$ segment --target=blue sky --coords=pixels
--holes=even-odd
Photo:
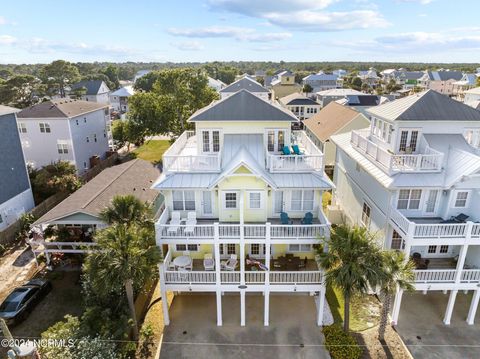
[[[10,0],[0,6],[0,63],[42,63],[61,58],[71,61],[172,61],[177,62],[227,60],[290,61],[401,61],[424,62],[480,62],[480,20],[478,16],[479,0],[211,0],[185,0],[181,1],[159,0],[121,0],[43,1]]]

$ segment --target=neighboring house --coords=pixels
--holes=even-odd
[[[153,186],[165,196],[165,210],[155,225],[157,244],[162,248],[164,261],[160,264],[160,288],[164,299],[167,291],[195,293],[208,292],[216,294],[217,325],[222,325],[222,301],[223,293],[239,296],[240,325],[244,326],[246,313],[245,299],[248,294],[263,295],[264,311],[256,314],[264,317],[264,325],[269,325],[269,299],[271,293],[278,292],[308,296],[312,294],[312,306],[317,305],[315,320],[318,325],[322,325],[325,299],[324,293],[323,274],[317,263],[313,245],[318,244],[318,237],[329,235],[329,226],[322,211],[322,192],[331,188],[331,183],[323,169],[322,153],[302,131],[291,131],[291,124],[299,121],[292,114],[275,103],[265,101],[244,89],[193,113],[188,122],[195,124],[195,131],[184,132],[163,156],[163,174]],[[298,144],[303,155],[282,155],[282,148]],[[163,305],[164,324],[169,325],[168,304]],[[310,224],[301,224],[301,219],[306,216]]]
[[[419,71],[400,71],[395,78],[395,80],[397,84],[402,86],[403,89],[408,90],[418,86],[418,83],[419,79],[423,77],[424,73]]]
[[[219,92],[224,88],[228,86],[223,82],[221,80],[212,78],[213,77],[208,76],[208,86],[214,89],[215,91]]]
[[[337,77],[341,78],[345,77],[348,73],[349,72],[343,69],[338,69],[331,72],[334,73],[332,74],[339,76]]]
[[[384,96],[365,94],[359,95],[348,95],[343,98],[336,101],[335,102],[344,106],[351,107],[360,112],[365,112],[369,107],[380,105],[384,103],[389,102],[388,98]]]
[[[141,70],[137,71],[137,72],[134,77],[133,82],[134,83],[140,78],[150,73],[153,70]]]
[[[480,172],[480,156],[478,150],[480,142],[480,112],[435,91],[429,90],[369,109],[371,125],[369,129],[332,136],[332,140],[337,146],[334,180],[336,186],[331,209],[342,208],[346,221],[365,226],[381,240],[384,248],[404,251],[407,256],[414,256],[417,264],[414,282],[416,291],[423,291],[427,296],[429,291],[450,291],[448,304],[444,316],[444,323],[449,325],[457,293],[470,291],[474,293],[467,319],[468,324],[473,324],[480,295],[480,226],[480,183],[478,179]],[[398,323],[403,290],[398,290],[392,312],[393,323]]]
[[[16,118],[16,113],[20,110],[10,107],[0,105],[0,152],[2,156],[0,163],[0,232],[14,222],[24,213],[34,207],[34,202],[24,156],[22,149],[19,132],[22,132],[24,127],[17,125]]]
[[[466,72],[460,80],[453,83],[453,94],[458,100],[462,101],[464,97],[465,93],[465,91],[469,90],[477,86],[477,78],[476,74],[471,73],[471,74],[467,73]]]
[[[372,87],[376,86],[380,80],[380,78],[377,74],[376,70],[373,68],[368,69],[370,70],[359,71],[358,76],[362,81],[362,82],[367,84]]]
[[[341,105],[335,102],[331,102],[318,113],[304,121],[304,128],[306,133],[314,143],[324,154],[324,162],[327,170],[332,170],[335,163],[336,148],[335,144],[330,141],[330,136],[369,127],[370,123],[367,117],[353,108]]]
[[[328,105],[330,102],[342,99],[349,95],[363,95],[365,94],[361,92],[353,89],[346,88],[344,89],[336,89],[321,91],[316,93],[317,102],[321,105],[322,108]]]
[[[125,86],[115,91],[110,94],[110,103],[113,110],[119,112],[124,113],[128,112],[128,98],[134,95],[135,91],[133,87],[134,86]]]
[[[338,80],[339,79],[338,75],[334,74],[328,74],[321,71],[318,73],[309,75],[303,78],[303,85],[311,85],[313,94],[319,91],[340,88],[341,86]]]
[[[302,121],[305,119],[309,118],[315,114],[320,110],[320,105],[314,100],[308,97],[303,94],[295,93],[279,99],[279,103],[284,107],[290,110],[298,119]]]
[[[434,90],[443,94],[448,95],[453,95],[454,89],[454,83],[461,80],[463,76],[462,72],[458,71],[440,70],[442,71],[426,71],[422,77],[418,81],[418,86],[428,89]]]
[[[229,85],[219,91],[221,99],[226,98],[242,90],[246,90],[259,97],[265,100],[269,100],[270,96],[270,91],[259,83],[249,77],[244,77]]]
[[[272,91],[273,99],[278,99],[289,95],[295,93],[300,93],[303,87],[295,82],[295,75],[291,72],[287,70],[284,70],[275,75],[270,84],[271,89]]]
[[[465,91],[464,98],[464,103],[469,106],[480,110],[480,87],[477,87],[472,89]]]
[[[85,94],[81,95],[80,99],[86,101],[96,102],[101,103],[109,103],[109,96],[110,90],[104,81],[100,80],[85,80],[77,83],[71,86],[71,91],[83,88],[86,90]]]
[[[17,114],[18,125],[21,129],[20,134],[26,162],[34,168],[40,168],[53,162],[61,160],[68,161],[75,166],[79,175],[89,169],[97,158],[104,159],[109,148],[110,130],[110,119],[109,108],[107,104],[68,99],[43,102],[24,109]]]

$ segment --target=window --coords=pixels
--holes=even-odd
[[[235,244],[228,244],[226,245],[227,247],[227,255],[235,254],[236,252],[236,248]]]
[[[68,154],[68,145],[65,143],[58,142],[57,145],[57,149],[59,154]]]
[[[408,131],[402,131],[401,134],[399,149],[399,151],[405,151],[406,149],[407,139],[408,135]]]
[[[304,210],[313,210],[314,198],[314,191],[312,190],[293,190],[291,194],[291,210],[295,210],[299,211]]]
[[[89,143],[90,141],[88,135],[86,138],[86,142]]]
[[[428,248],[427,252],[431,254],[432,253],[436,253],[437,246],[433,245],[429,245],[431,246],[428,246]]]
[[[84,169],[88,169],[88,167],[87,162],[84,161],[83,165],[84,163]]]
[[[392,126],[391,124],[373,117],[372,122],[372,131],[373,135],[379,138],[388,143],[390,143],[391,139]]]
[[[3,223],[3,218],[1,214],[0,215],[0,224]]]
[[[260,253],[260,244],[251,244],[250,247],[250,254],[255,255],[259,255]]]
[[[203,130],[202,133],[202,149],[204,153],[218,153],[220,150],[220,135],[218,130]]]
[[[249,192],[249,209],[261,209],[261,192]]]
[[[225,209],[236,209],[237,207],[237,193],[235,192],[226,192],[225,195],[225,202],[224,200],[225,205]]]
[[[417,130],[402,130],[401,133],[399,148],[399,151],[404,152],[412,152],[412,153],[416,151],[417,144],[419,131]]]
[[[187,191],[174,191],[172,192],[173,202],[173,209],[176,210],[195,210],[195,192],[190,190],[185,190]]]
[[[478,129],[470,129],[465,131],[464,136],[466,140],[471,146],[476,147],[480,147],[480,130]]]
[[[20,122],[19,121],[18,126],[19,133],[27,133],[27,131],[26,124],[22,122]]]
[[[209,141],[210,136],[210,132],[208,131],[202,131],[203,147],[203,152],[210,152],[210,139]]]
[[[277,151],[280,152],[282,151],[284,146],[285,146],[285,140],[286,134],[285,130],[268,130],[267,133],[267,149],[269,152],[273,152]]]
[[[467,206],[468,194],[470,193],[467,191],[458,191],[457,193],[456,191],[456,196],[455,203],[454,207],[459,208],[463,208]]]
[[[361,219],[363,224],[368,228],[369,228],[371,220],[371,210],[370,206],[366,203],[364,202],[362,210],[362,215]]]
[[[78,119],[74,120],[76,121],[76,124],[78,127],[79,123]]]
[[[311,251],[311,245],[309,244],[289,244],[288,248],[288,252],[307,252]]]
[[[448,245],[441,245],[440,248],[439,253],[446,254],[444,253],[448,253],[449,247]]]
[[[393,231],[391,245],[391,249],[399,250],[405,248],[405,243],[402,237],[401,237],[399,233],[394,230]]]
[[[212,132],[213,146],[213,152],[219,152],[220,150],[220,138],[219,131],[214,131]]]
[[[51,131],[50,125],[47,123],[39,123],[40,131],[42,133],[50,133]]]
[[[95,133],[93,137],[94,137],[94,142],[97,142],[97,137]]]
[[[273,152],[274,150],[275,132],[273,131],[268,131],[267,137],[268,143],[267,148],[269,152]]]
[[[400,190],[399,192],[399,196],[397,204],[397,209],[405,209],[418,210],[420,206],[420,202],[421,196],[422,191],[417,189],[413,190]]]
[[[176,251],[188,251],[186,250],[193,252],[197,252],[198,250],[198,245],[196,244],[187,244],[189,245],[181,244],[177,244],[176,247]]]

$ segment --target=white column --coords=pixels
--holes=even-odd
[[[269,299],[270,293],[268,289],[264,291],[264,326],[268,326],[269,324]]]
[[[220,290],[217,290],[216,293],[216,297],[217,315],[217,326],[222,326],[223,323],[222,318],[222,295]]]
[[[396,294],[395,297],[392,313],[392,325],[397,325],[398,321],[399,314],[403,295],[403,289],[398,289]]]
[[[456,298],[456,296],[458,292],[458,290],[452,290],[450,294],[446,310],[444,319],[443,321],[445,325],[450,325],[450,322],[454,306]]]
[[[466,244],[461,246],[457,263],[455,275],[455,281],[456,283],[460,283],[460,282],[462,275],[463,270],[466,257],[466,254],[468,250],[469,245],[467,244]],[[470,221],[468,226],[470,226],[471,222]],[[468,231],[469,227],[467,227]]]
[[[264,298],[265,302],[264,309],[264,325],[267,326],[269,325],[269,297],[270,293],[269,289],[270,283],[269,279],[270,267],[271,247],[270,249],[271,237],[271,223],[267,222],[265,230],[266,230],[265,245],[265,265],[267,269],[265,273],[265,285]]]
[[[317,314],[317,324],[318,326],[322,326],[323,324],[323,317],[325,302],[325,287],[323,284],[322,287],[319,293],[318,299]]]
[[[245,326],[245,291],[243,288],[241,291],[240,289],[240,293],[241,315],[241,326]]]
[[[159,272],[160,286],[162,305],[163,311],[164,325],[169,325],[169,322],[170,324],[168,309],[169,311],[168,305],[168,301],[166,288],[165,279],[164,268],[164,264],[160,262],[159,267]]]
[[[239,202],[240,210],[240,254],[239,258],[240,262],[240,285],[245,285],[245,248],[244,235],[245,231],[244,226],[244,192],[243,189],[240,193],[240,198]]]
[[[469,325],[473,325],[479,302],[480,298],[480,289],[478,289],[474,291],[474,295],[473,295],[470,307],[467,318],[467,322]]]
[[[222,326],[223,322],[222,317],[222,302],[221,295],[222,297],[221,288],[221,275],[220,254],[219,231],[219,224],[217,221],[214,225],[214,249],[215,271],[216,294],[217,316],[217,326]]]

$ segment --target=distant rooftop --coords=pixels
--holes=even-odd
[[[24,109],[17,114],[17,118],[71,118],[83,114],[99,110],[99,109],[108,108],[107,104],[78,100],[63,98],[65,99],[51,100],[34,105]]]
[[[219,91],[221,93],[230,93],[237,92],[241,90],[246,90],[250,92],[259,93],[267,93],[270,91],[264,87],[259,83],[253,80],[248,77],[243,77],[243,78],[231,84]]]
[[[283,97],[279,99],[279,102],[284,105],[288,105],[292,106],[293,105],[320,105],[320,104],[308,97],[303,94],[299,93],[294,93],[287,96]]]
[[[106,84],[101,80],[84,80],[72,85],[70,89],[74,90],[82,88],[82,87],[86,89],[86,95],[96,95],[100,93],[100,89],[103,83],[107,89],[106,93],[110,91],[109,90]]]
[[[135,92],[133,88],[133,86],[125,86],[111,93],[111,95],[115,96],[124,97],[128,97],[132,96]]]
[[[347,88],[344,88],[340,89],[332,89],[316,92],[317,95],[322,96],[333,96],[331,97],[337,96],[356,95],[363,95],[363,93],[359,91],[352,89]]]
[[[16,113],[20,111],[20,109],[15,108],[3,105],[0,105],[0,116],[9,114],[14,113]]]

